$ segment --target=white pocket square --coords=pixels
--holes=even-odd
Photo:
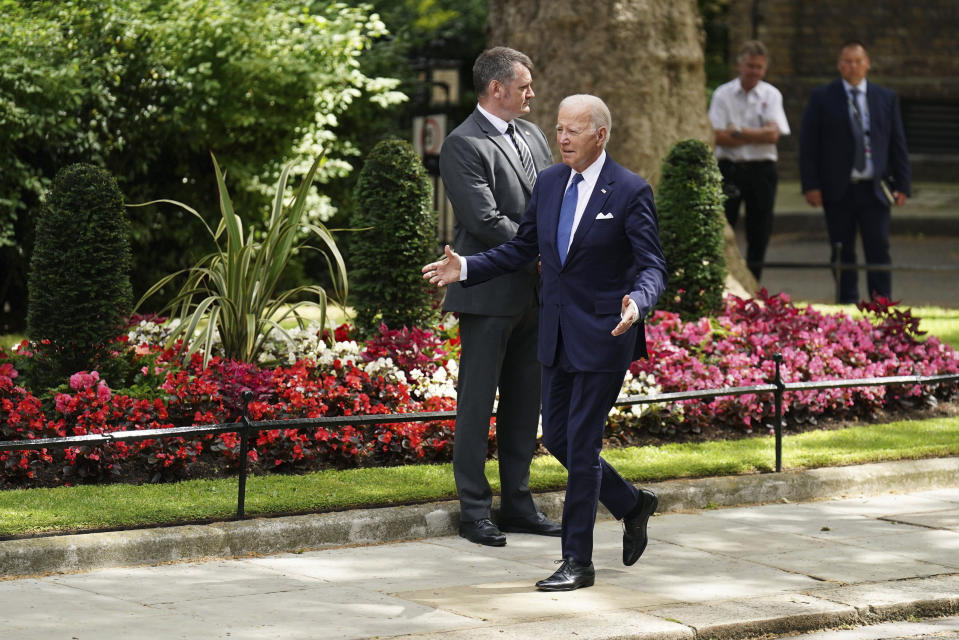
[[[610,212],[606,213],[601,213],[597,214],[595,219],[599,220],[600,219],[613,219],[614,215]]]

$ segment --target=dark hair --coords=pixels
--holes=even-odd
[[[484,96],[491,81],[495,80],[505,85],[512,80],[515,74],[514,67],[515,63],[520,63],[532,72],[533,64],[528,56],[516,50],[506,47],[496,47],[483,51],[476,60],[473,67],[473,77],[474,87],[478,97]]]
[[[768,58],[768,52],[766,46],[761,41],[755,40],[751,40],[744,42],[739,51],[737,58],[737,62],[741,62],[745,56],[762,56]]]
[[[868,54],[868,50],[865,44],[861,40],[855,39],[852,39],[845,41],[839,49],[840,53],[848,48],[856,47],[860,47]]]

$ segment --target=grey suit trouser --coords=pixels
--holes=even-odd
[[[537,357],[538,304],[534,298],[524,312],[511,316],[493,316],[460,314],[460,330],[461,350],[458,381],[457,414],[455,425],[453,466],[463,521],[473,521],[490,517],[492,493],[485,475],[490,419],[498,387],[499,393],[496,428],[501,494],[500,516],[524,518],[534,515],[536,510],[529,488],[529,467],[535,448],[539,418],[541,369]]]

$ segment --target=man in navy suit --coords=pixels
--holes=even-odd
[[[643,321],[665,288],[667,271],[660,244],[652,190],[645,180],[614,162],[604,151],[611,129],[610,111],[599,97],[575,94],[564,99],[559,106],[556,134],[563,161],[539,173],[529,205],[514,239],[484,252],[462,258],[447,246],[444,259],[423,267],[424,278],[441,286],[462,280],[465,287],[519,270],[539,255],[542,265],[539,323],[538,358],[542,366],[543,441],[548,450],[569,470],[562,522],[562,565],[553,575],[535,584],[542,591],[564,591],[593,585],[595,574],[592,562],[593,529],[599,501],[624,524],[623,561],[628,567],[637,561],[647,545],[647,522],[659,502],[653,492],[637,490],[600,456],[607,416],[617,397],[630,362],[647,355]]]
[[[849,41],[841,48],[838,63],[841,78],[812,91],[803,119],[800,136],[800,169],[802,189],[808,204],[825,210],[829,239],[833,246],[839,245],[841,264],[856,264],[856,229],[861,232],[866,263],[877,265],[891,265],[889,246],[890,205],[903,205],[910,193],[910,169],[904,131],[897,96],[893,91],[865,81],[871,62],[864,45],[857,41]],[[837,303],[857,303],[859,299],[857,270],[850,269],[841,271]],[[891,275],[889,271],[870,270],[867,274],[868,295],[891,298]]]

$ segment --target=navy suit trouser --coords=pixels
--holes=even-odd
[[[871,180],[850,184],[842,198],[832,202],[823,202],[829,238],[832,245],[839,244],[840,264],[856,264],[856,232],[858,227],[861,236],[866,264],[883,265],[891,264],[889,236],[890,232],[890,207],[877,199]],[[838,302],[845,304],[859,302],[858,271],[854,269],[841,270],[839,278]],[[867,274],[868,299],[876,295],[891,298],[891,271],[869,270]]]
[[[578,372],[570,365],[560,338],[555,366],[543,367],[542,390],[543,444],[569,470],[562,520],[562,556],[586,563],[591,561],[593,546],[593,531],[599,501],[618,519],[625,517],[635,506],[639,498],[639,491],[623,478],[600,455],[607,417],[620,391],[626,372]]]

